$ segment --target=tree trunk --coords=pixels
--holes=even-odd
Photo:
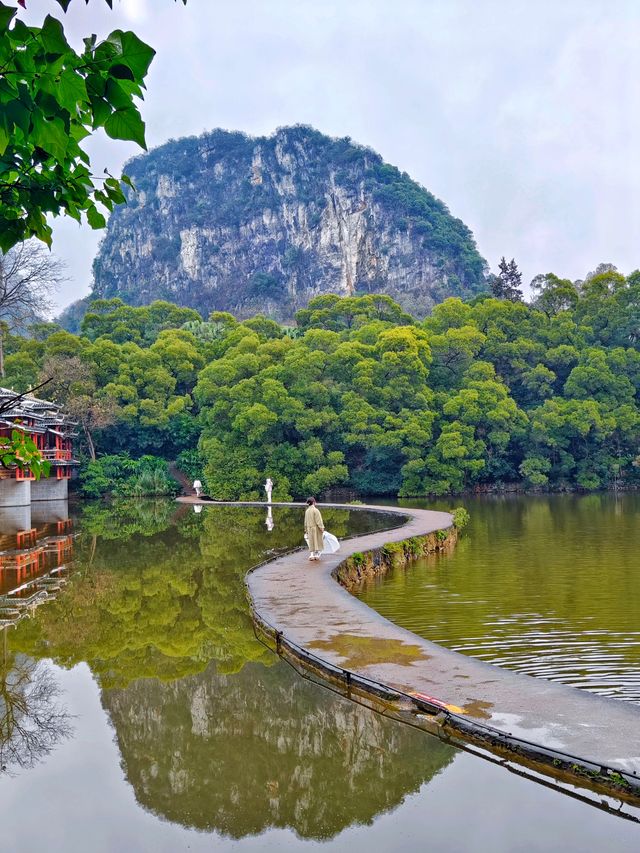
[[[0,376],[3,380],[5,377],[4,351],[4,330],[0,325]]]
[[[83,424],[83,427],[88,446],[89,452],[90,457],[92,461],[96,461],[96,455],[94,443],[90,432],[87,426]]]

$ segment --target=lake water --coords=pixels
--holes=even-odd
[[[4,518],[1,561],[4,593],[20,586],[23,600],[44,592],[50,600],[0,634],[0,766],[0,849],[17,852],[80,853],[248,850],[414,851],[536,851],[637,850],[640,827],[381,716],[299,676],[254,638],[242,581],[248,566],[300,543],[302,510],[275,509],[269,521],[262,510],[208,507],[201,512],[169,502],[84,505],[70,522],[63,504],[27,519]],[[326,526],[340,537],[388,525],[385,517],[356,511],[325,511]],[[489,538],[474,508],[474,529],[461,543],[463,552]],[[23,606],[6,602],[0,618],[15,621]],[[28,541],[15,539],[25,529],[36,531]]]
[[[452,554],[426,558],[406,571],[395,571],[360,590],[360,597],[389,619],[437,643],[497,665],[628,701],[640,703],[640,494],[619,494],[532,496],[465,500],[472,521]]]

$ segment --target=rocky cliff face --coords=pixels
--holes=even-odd
[[[333,140],[308,127],[283,128],[270,137],[252,138],[242,134],[219,131],[171,142],[133,161],[126,167],[138,190],[111,217],[108,230],[94,264],[94,297],[119,297],[132,304],[145,304],[159,298],[201,310],[205,315],[214,310],[228,310],[242,318],[262,311],[278,319],[289,319],[314,296],[325,293],[341,294],[388,293],[410,311],[422,316],[436,302],[450,295],[468,296],[483,289],[485,265],[465,224],[450,215],[445,205],[374,152],[345,139]]]

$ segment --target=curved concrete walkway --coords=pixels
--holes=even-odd
[[[435,645],[387,620],[341,587],[332,573],[352,553],[371,551],[391,543],[450,527],[453,519],[447,513],[408,508],[346,505],[349,510],[364,509],[401,515],[398,528],[343,540],[338,554],[323,557],[320,563],[309,562],[307,550],[291,552],[254,569],[247,577],[247,588],[257,623],[330,666],[372,680],[411,697],[414,711],[446,709],[463,725],[468,720],[470,734],[491,728],[504,736],[506,745],[513,738],[530,743],[536,761],[541,755],[547,764],[557,766],[554,751],[581,760],[584,765],[618,770],[640,776],[640,707],[504,669]]]

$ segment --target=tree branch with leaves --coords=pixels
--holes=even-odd
[[[46,377],[55,377],[51,380],[50,391],[51,397],[55,402],[64,407],[65,411],[73,421],[77,421],[83,433],[89,455],[92,460],[96,459],[94,432],[112,425],[117,421],[121,413],[116,400],[108,396],[98,396],[96,382],[90,366],[77,357],[51,356],[44,361],[41,376]]]
[[[84,141],[101,127],[110,138],[133,141],[145,149],[145,127],[137,103],[143,98],[144,82],[155,51],[130,31],[115,30],[101,41],[94,34],[83,39],[84,49],[78,53],[68,43],[62,23],[48,14],[41,27],[28,26],[19,16],[18,8],[0,2],[0,250],[5,251],[33,236],[51,246],[53,232],[47,217],[65,214],[80,222],[85,221],[96,230],[106,225],[105,214],[125,200],[124,185],[132,186],[125,174],[116,179],[106,171],[100,179],[94,175]],[[65,13],[72,0],[56,0]]]

